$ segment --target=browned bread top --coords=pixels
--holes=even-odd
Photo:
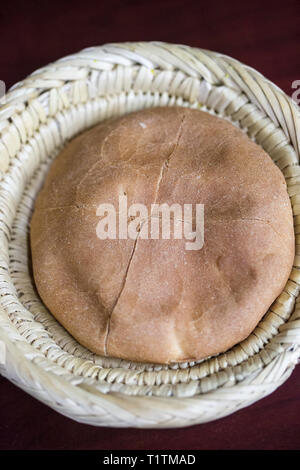
[[[291,271],[294,255],[294,236],[292,212],[283,175],[265,152],[231,123],[201,111],[178,107],[174,108],[154,108],[133,113],[100,124],[71,141],[54,161],[37,200],[31,223],[31,247],[35,283],[42,300],[59,322],[82,344],[96,353],[137,361],[165,363],[199,359],[224,351],[248,336],[282,290]],[[152,203],[204,204],[204,246],[198,250],[186,250],[186,239],[130,239],[100,240],[96,233],[99,217],[97,209],[101,203],[109,203],[118,208],[120,195],[126,195],[128,204],[141,203],[150,209]]]

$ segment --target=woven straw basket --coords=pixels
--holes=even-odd
[[[223,354],[198,362],[165,366],[127,362],[119,359],[96,356],[78,344],[49,313],[36,294],[32,278],[28,240],[29,224],[35,198],[51,162],[66,142],[80,132],[104,119],[147,107],[176,105],[202,109],[231,121],[265,149],[285,175],[294,212],[296,243],[300,240],[300,168],[299,164],[300,122],[299,109],[288,96],[256,71],[225,55],[185,46],[157,42],[112,44],[90,48],[64,58],[37,71],[9,91],[0,110],[0,352],[0,372],[18,386],[59,412],[78,421],[100,426],[137,427],[179,427],[205,422],[222,417],[248,405],[271,393],[289,377],[300,356],[300,308],[297,302],[300,286],[300,245],[296,246],[294,266],[285,288],[254,331],[247,339]]]

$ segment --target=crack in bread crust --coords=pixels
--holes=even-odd
[[[139,231],[138,235],[135,240],[131,255],[127,266],[122,284],[120,291],[113,306],[112,310],[108,318],[107,327],[104,342],[104,355],[107,356],[108,337],[110,332],[111,319],[116,307],[123,292],[125,287],[128,274],[137,246],[138,240],[143,226],[146,221],[143,221]],[[174,146],[169,155],[164,161],[161,167],[156,186],[154,197],[154,201],[153,205],[156,204],[157,198],[159,193],[159,189],[165,172],[168,167],[170,161],[172,156],[176,150],[178,146],[180,138],[182,134],[183,124],[185,119],[185,115],[184,113],[180,122],[175,140]],[[152,215],[152,211],[151,210],[150,219]]]
[[[121,295],[125,287],[126,282],[129,269],[135,252],[138,239],[141,232],[142,224],[139,232],[134,242],[133,247],[127,266],[123,280],[120,291],[114,303],[111,311],[108,317],[107,325],[106,330],[104,342],[104,355],[107,356],[107,346],[108,338],[110,330],[111,318]]]

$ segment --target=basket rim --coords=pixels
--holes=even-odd
[[[298,158],[285,168],[295,169],[298,165],[299,147],[299,137],[297,131],[300,118],[299,109],[287,95],[258,72],[225,55],[183,45],[169,44],[155,41],[144,43],[132,43],[112,44],[86,49],[74,56],[68,56],[35,72],[22,82],[15,85],[7,94],[7,104],[0,109],[0,131],[2,135],[0,151],[10,162],[19,151],[14,149],[14,143],[7,139],[6,129],[3,123],[14,122],[21,113],[27,111],[23,104],[29,102],[40,120],[41,126],[47,127],[47,120],[40,101],[40,107],[33,101],[47,92],[50,96],[48,105],[51,109],[51,93],[52,95],[52,106],[59,87],[57,81],[62,80],[54,77],[55,73],[65,77],[72,72],[75,76],[74,83],[83,79],[82,70],[87,70],[89,66],[81,64],[83,60],[96,60],[87,57],[91,54],[96,54],[101,65],[104,53],[108,55],[102,65],[105,70],[111,70],[107,64],[113,63],[125,67],[129,60],[133,61],[132,66],[139,67],[140,71],[146,66],[150,67],[154,65],[148,57],[155,57],[152,49],[160,52],[158,63],[167,57],[174,58],[173,69],[176,65],[180,72],[190,73],[190,78],[195,78],[196,71],[204,77],[234,93],[238,82],[243,78],[243,93],[251,86],[252,100],[257,101],[257,97],[254,93],[264,97],[259,107],[265,111],[266,102],[272,95],[276,95],[276,107],[271,106],[269,113],[280,126],[283,131],[288,131],[288,137]],[[96,393],[102,410],[98,416],[84,418],[82,414],[72,413],[68,407],[61,407],[45,398],[49,384],[49,374],[54,376],[51,380],[58,382],[58,376],[51,370],[45,372],[40,366],[29,359],[30,353],[18,339],[19,332],[7,319],[7,315],[2,306],[0,310],[0,339],[6,343],[8,352],[8,365],[6,369],[0,368],[1,372],[20,386],[58,410],[78,420],[99,424],[98,419],[101,414],[100,424],[105,422],[103,405],[107,406],[113,395],[118,412],[128,414],[123,424],[135,422],[140,426],[149,427],[156,425],[166,427],[187,425],[206,420],[216,419],[244,406],[269,393],[279,386],[290,375],[300,355],[300,332],[297,326],[298,313],[282,324],[293,323],[293,336],[289,335],[289,328],[283,328],[279,335],[283,345],[282,352],[261,369],[257,369],[251,377],[228,388],[238,390],[245,398],[241,401],[232,399],[230,406],[228,397],[224,398],[228,390],[220,388],[200,396],[179,398],[178,397],[130,396],[114,390],[104,394],[100,391]],[[203,412],[195,415],[195,408],[199,407],[199,400],[204,404],[207,400],[217,402],[219,397],[223,397],[226,403],[222,402],[221,408],[214,414],[205,416]],[[17,356],[20,349],[27,359],[27,366],[30,364],[34,370],[26,376],[27,384],[19,376],[21,372]],[[151,410],[156,409],[156,417],[147,421],[145,406],[142,400],[151,401]],[[166,406],[170,399],[173,404],[169,419],[161,419],[162,405]],[[79,391],[77,376],[72,382],[63,381],[63,387]],[[123,409],[124,402],[133,413],[133,407],[142,408],[141,419]],[[38,380],[39,388],[44,388],[44,394],[39,390],[36,382],[30,381],[39,371],[43,371]],[[81,384],[80,392],[89,393],[89,402],[92,393],[88,386]],[[189,418],[184,418],[183,414],[174,411],[174,403],[186,412]],[[109,425],[124,425],[116,420],[115,408]],[[291,197],[297,196],[297,192],[293,195],[293,190],[298,189],[298,182],[291,185],[292,191]],[[70,64],[74,60],[79,60],[79,66],[73,70]],[[220,66],[229,61],[226,66],[227,74]],[[65,86],[69,87],[69,81],[64,78]],[[14,340],[9,340],[8,331]],[[21,142],[22,138],[19,126],[18,128]],[[241,390],[246,390],[250,393],[245,397],[246,393]],[[278,116],[278,107],[282,109]],[[191,62],[188,64],[186,54]],[[164,71],[168,74],[168,66]],[[236,76],[240,73],[239,80]],[[43,379],[45,373],[47,378]],[[24,145],[29,145],[27,141]]]

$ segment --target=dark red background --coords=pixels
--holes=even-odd
[[[177,0],[147,1],[128,0],[92,1],[13,1],[6,1],[0,10],[0,52],[1,70],[0,79],[5,81],[7,88],[36,69],[67,54],[75,52],[83,48],[108,42],[154,40],[182,43],[225,53],[257,69],[291,96],[291,82],[300,78],[299,62],[300,0],[270,1],[258,0],[244,1],[181,1]],[[257,403],[226,418],[208,424],[173,430],[147,430],[98,428],[76,423],[58,414],[29,396],[4,379],[0,377],[0,449],[148,449],[154,450],[183,449],[300,449],[300,367],[298,366],[289,380],[273,394]]]

